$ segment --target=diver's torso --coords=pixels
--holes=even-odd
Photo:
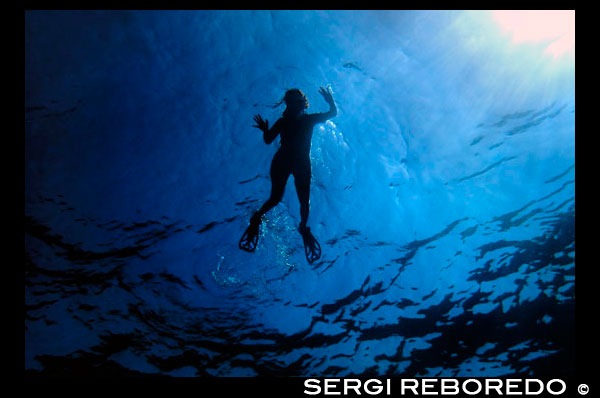
[[[284,117],[281,119],[282,125],[280,133],[281,143],[280,152],[290,159],[304,160],[309,159],[314,124],[310,120],[305,113],[296,118],[292,117]]]

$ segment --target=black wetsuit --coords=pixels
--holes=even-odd
[[[305,226],[308,218],[311,174],[310,152],[313,129],[316,124],[324,122],[331,117],[332,112],[324,113],[307,114],[303,113],[297,116],[284,116],[275,122],[272,128],[263,135],[265,143],[270,144],[279,134],[281,138],[281,146],[273,158],[270,170],[272,187],[270,197],[257,212],[257,216],[261,216],[280,202],[283,196],[286,184],[291,173],[294,177],[295,185],[300,204],[301,224]]]
[[[331,108],[325,113],[308,114],[304,113],[304,109],[308,108],[308,102],[305,96],[301,91],[296,89],[288,90],[283,100],[286,104],[286,109],[282,117],[269,129],[268,122],[263,120],[259,115],[254,116],[256,127],[263,131],[263,138],[266,144],[272,143],[279,134],[281,138],[281,146],[274,156],[271,163],[270,172],[272,187],[270,197],[251,218],[250,223],[239,242],[240,249],[251,252],[256,249],[262,216],[280,202],[283,197],[286,184],[290,174],[294,176],[295,184],[300,206],[301,220],[298,229],[303,239],[306,257],[311,264],[321,257],[321,248],[318,242],[312,234],[307,224],[309,212],[309,203],[311,176],[311,170],[310,153],[313,130],[317,123],[321,123],[337,115],[337,109],[330,90],[321,86],[319,92]]]

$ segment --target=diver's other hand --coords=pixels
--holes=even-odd
[[[330,103],[330,104],[334,102],[331,89],[329,88],[331,87],[320,87],[319,92],[323,97],[326,102]]]
[[[268,121],[263,120],[261,116],[259,115],[255,115],[254,118],[254,122],[255,120],[256,124],[252,126],[258,128],[264,132],[268,132],[269,128],[268,125]]]

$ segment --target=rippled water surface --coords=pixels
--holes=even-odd
[[[310,375],[333,376],[362,375],[470,376],[574,374],[575,240],[575,133],[574,64],[566,57],[552,59],[534,44],[501,47],[503,36],[485,23],[486,14],[456,12],[78,11],[28,11],[26,15],[25,154],[25,367],[30,373],[201,376]],[[311,113],[328,110],[317,89],[330,84],[338,107],[338,116],[315,128],[311,153],[313,173],[309,224],[323,249],[323,258],[311,265],[306,260],[298,227],[299,207],[291,179],[282,202],[265,217],[257,250],[250,254],[236,247],[251,215],[270,194],[269,165],[278,144],[265,145],[251,118],[257,113],[274,123],[284,108],[271,108],[288,88],[298,87],[308,95]]]

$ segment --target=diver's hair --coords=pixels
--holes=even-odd
[[[309,108],[309,103],[307,98],[306,95],[299,89],[295,88],[293,89],[288,89],[282,99],[272,106],[272,108],[276,108],[285,102],[287,103],[290,99],[293,96],[300,95],[304,98],[305,104],[305,108]],[[284,110],[284,114],[285,116],[285,112]]]

